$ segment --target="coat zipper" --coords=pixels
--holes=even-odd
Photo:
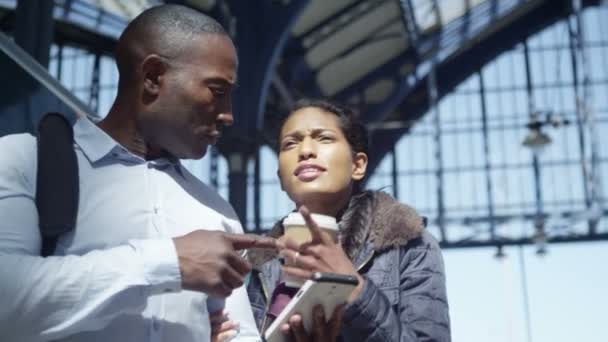
[[[270,307],[270,300],[269,296],[268,289],[262,276],[262,272],[258,272],[257,276],[258,276],[260,283],[261,283],[263,292],[266,299],[266,306],[264,312],[264,317],[262,323],[260,327],[260,332],[262,335],[265,333],[267,320],[267,314]]]
[[[356,270],[358,272],[366,266],[372,259],[375,255],[375,251],[372,251],[367,259],[363,260],[365,261],[359,265]]]

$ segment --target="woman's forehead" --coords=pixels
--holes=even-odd
[[[297,110],[291,114],[285,122],[281,130],[281,137],[294,131],[302,131],[325,128],[341,132],[339,121],[339,118],[334,114],[319,108],[313,107],[306,107]]]

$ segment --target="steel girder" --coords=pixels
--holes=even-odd
[[[103,54],[110,55],[114,55],[114,48],[119,35],[126,25],[127,21],[120,17],[113,15],[102,10],[91,4],[81,0],[75,1],[63,1],[61,5],[56,2],[53,13],[54,23],[54,41],[58,43],[67,42],[72,45],[89,50],[93,50]],[[14,11],[16,0],[2,0],[0,3],[0,12],[4,14],[0,23],[2,31],[12,31],[16,26]]]
[[[540,30],[572,13],[571,8],[568,2],[542,1],[522,13],[504,13],[509,16],[508,22],[501,25],[480,36],[471,37],[464,43],[463,47],[451,55],[440,51],[436,51],[437,57],[436,71],[438,100],[451,91],[466,78],[499,55]],[[421,60],[414,76],[401,80],[400,87],[386,103],[375,108],[382,108],[382,112],[373,112],[378,116],[368,117],[369,122],[380,122],[384,120],[409,122],[413,122],[421,117],[429,108],[430,104],[427,85],[427,79],[433,60]],[[392,130],[383,130],[374,132],[371,137],[373,144],[368,169],[372,172],[390,149],[409,129],[408,124]],[[381,68],[374,73],[373,79],[384,77],[390,72],[390,66],[397,65],[408,56],[403,55],[390,62],[389,66]],[[585,5],[592,5],[597,1],[587,1]],[[449,45],[449,51],[454,49],[454,45]],[[451,32],[457,32],[458,28],[452,28]],[[427,49],[419,46],[423,51]]]

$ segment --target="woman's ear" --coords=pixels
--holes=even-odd
[[[277,178],[278,176],[280,186],[282,191],[284,191],[284,189],[282,180],[281,176],[280,171],[281,170],[277,169]]]
[[[359,152],[354,155],[353,160],[353,162],[352,179],[356,181],[362,180],[365,176],[368,162],[368,158],[366,154],[362,152]]]

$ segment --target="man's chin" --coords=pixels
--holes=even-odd
[[[176,158],[184,160],[198,160],[203,158],[207,153],[207,149],[208,149],[207,145],[206,145],[202,147],[197,147],[196,149],[192,149],[187,151],[182,151],[178,153],[173,154]]]
[[[207,153],[207,149],[206,148],[202,151],[197,151],[186,158],[181,158],[184,159],[199,160],[203,158]]]

